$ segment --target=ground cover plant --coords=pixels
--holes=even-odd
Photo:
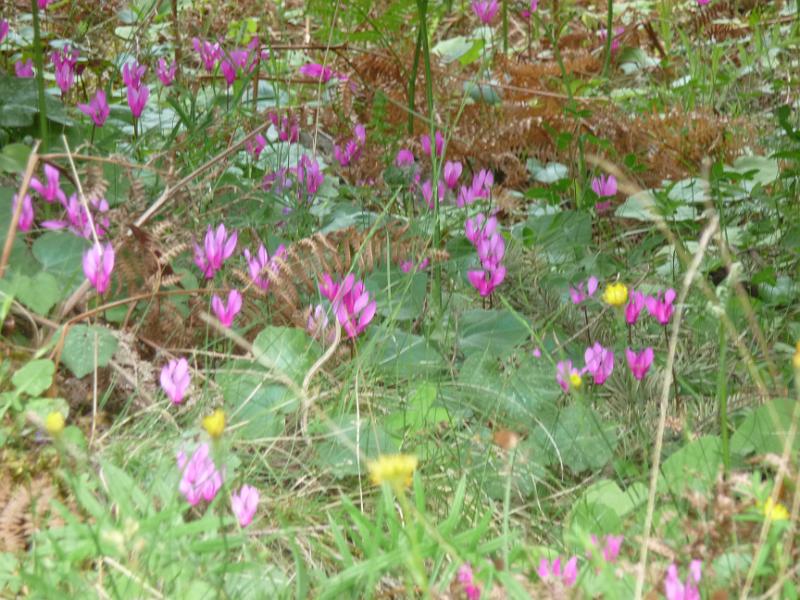
[[[800,508],[798,249],[800,242],[800,107],[798,97],[800,2],[747,0],[461,0],[314,0],[299,2],[20,0],[3,4],[0,16],[0,349],[0,589],[3,597],[198,598],[797,598],[800,575],[797,525]]]

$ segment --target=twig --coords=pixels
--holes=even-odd
[[[0,260],[0,279],[4,276],[11,252],[23,206],[23,200],[28,191],[31,178],[39,159],[37,151],[41,142],[37,140],[28,159],[21,186],[17,195],[17,204],[14,209]]]
[[[641,600],[644,586],[650,533],[652,525],[660,466],[661,455],[669,400],[669,392],[672,382],[674,363],[684,304],[693,280],[698,271],[700,264],[710,242],[719,224],[719,216],[713,212],[710,221],[700,236],[699,246],[690,263],[685,274],[677,301],[672,326],[672,330],[669,342],[668,353],[661,390],[660,411],[658,426],[653,454],[647,509],[641,551],[640,561],[638,566],[635,593],[636,600]]]

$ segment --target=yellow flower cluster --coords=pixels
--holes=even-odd
[[[605,289],[602,297],[603,301],[612,306],[618,307],[624,305],[628,299],[628,289],[622,282],[616,282],[608,285]]]
[[[762,508],[762,512],[767,519],[774,522],[777,521],[784,521],[788,520],[790,516],[788,510],[782,504],[773,502],[772,498],[770,496],[764,504]]]
[[[46,416],[44,424],[46,430],[51,436],[56,437],[64,430],[65,424],[65,419],[61,412],[51,412]]]
[[[213,439],[217,439],[222,436],[225,426],[225,412],[221,409],[218,408],[210,415],[203,418],[202,422],[202,426]]]
[[[418,464],[418,460],[416,456],[403,454],[394,454],[392,455],[380,455],[376,461],[368,461],[368,468],[372,482],[376,485],[380,485],[385,482],[390,484],[395,490],[404,489],[411,485],[413,474],[416,469]]]

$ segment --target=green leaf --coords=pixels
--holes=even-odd
[[[585,211],[561,211],[556,213],[533,216],[528,220],[528,226],[532,231],[535,246],[546,254],[549,259],[554,262],[561,262],[574,259],[575,255],[591,245],[592,226],[591,215]]]
[[[599,416],[592,409],[580,404],[573,404],[559,413],[558,420],[550,431],[552,442],[546,438],[542,431],[536,431],[534,435],[540,446],[545,447],[550,464],[557,464],[560,460],[565,467],[576,473],[591,469],[596,470],[605,466],[613,457],[613,452],[617,442],[615,425],[602,422]]]
[[[0,126],[11,128],[24,128],[33,125],[34,117],[38,112],[38,107],[34,106],[12,104],[0,107]]]
[[[797,404],[797,400],[781,399],[775,399],[759,407],[746,417],[730,439],[730,451],[743,455],[751,453],[764,454],[770,453],[781,454],[791,425],[793,412]],[[793,447],[795,454],[800,448],[800,436],[795,436]]]
[[[475,309],[462,314],[459,320],[459,349],[467,355],[477,352],[489,355],[497,355],[508,354],[518,345],[526,341],[529,335],[528,330],[510,310],[487,310]]]
[[[13,143],[5,146],[0,154],[0,171],[15,174],[24,172],[26,168],[31,149],[28,145],[17,143]]]
[[[369,290],[378,290],[374,297],[377,303],[377,312],[382,316],[400,321],[405,321],[418,319],[423,310],[426,297],[428,276],[424,273],[419,272],[411,274],[406,274],[399,271],[377,270],[366,279],[365,284]]]
[[[45,233],[36,239],[33,245],[33,254],[42,266],[43,270],[49,271],[62,280],[79,280],[83,277],[82,272],[82,261],[83,253],[89,246],[87,241],[70,233],[62,231],[51,231]]]
[[[294,328],[268,326],[261,331],[253,342],[253,351],[256,362],[264,361],[278,371],[290,377],[295,383],[300,384],[307,371],[320,355],[318,344],[311,339],[302,329]]]
[[[97,356],[97,367],[106,367],[117,348],[118,340],[110,330],[99,326],[76,325],[71,327],[66,337],[62,353],[62,359],[64,363],[73,373],[77,378],[81,378],[94,371],[95,365],[95,347]]]
[[[35,312],[41,315],[47,315],[49,311],[62,297],[61,291],[58,280],[50,273],[42,271],[31,277],[17,274],[13,281],[15,295],[20,302]]]
[[[659,483],[666,484],[673,493],[680,495],[689,489],[706,490],[713,485],[722,462],[720,450],[721,444],[720,439],[716,436],[703,436],[679,449],[665,460],[662,467],[663,478]]]
[[[430,382],[424,382],[415,389],[408,399],[403,409],[391,413],[384,421],[385,428],[396,436],[402,437],[407,434],[413,435],[435,427],[438,423],[449,421],[450,413],[447,409],[441,406],[433,406],[437,398],[437,390],[436,385]]]
[[[608,479],[601,479],[588,487],[583,493],[580,499],[573,505],[567,521],[574,527],[597,534],[615,534],[619,532],[623,518],[645,502],[647,495],[647,488],[641,483],[634,483],[626,491],[622,490],[616,482]]]
[[[16,389],[17,393],[22,393],[32,396],[38,396],[48,389],[52,385],[52,381],[55,370],[55,365],[51,360],[47,359],[32,360],[15,372],[12,378],[12,382]]]
[[[267,371],[263,367],[244,360],[228,362],[217,372],[216,381],[222,391],[226,407],[236,415],[237,434],[244,439],[250,440],[276,436],[284,429],[284,414],[297,409],[299,399],[288,388],[269,379]]]
[[[392,375],[399,378],[409,378],[437,372],[444,368],[444,361],[438,352],[422,337],[399,330],[382,326],[378,326],[369,328],[369,337],[370,347],[375,347],[374,358],[372,364],[377,370],[387,375]]]
[[[335,477],[339,478],[358,474],[359,470],[356,454],[356,449],[360,447],[361,457],[360,469],[362,473],[366,472],[367,467],[363,459],[372,459],[381,454],[389,454],[398,452],[398,446],[395,440],[380,426],[368,420],[361,420],[360,428],[356,428],[356,415],[345,415],[337,419],[334,419],[319,430],[331,436],[328,440],[315,445],[317,453],[317,462],[324,467]],[[318,423],[317,428],[321,427]]]

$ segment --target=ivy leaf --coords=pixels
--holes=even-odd
[[[62,359],[64,363],[73,373],[77,378],[81,378],[94,371],[95,365],[95,346],[97,350],[97,367],[106,367],[117,348],[118,340],[110,330],[97,326],[77,325],[70,328],[65,341],[62,353]]]
[[[40,359],[31,361],[15,372],[12,378],[12,382],[15,387],[18,394],[26,394],[33,397],[38,396],[51,386],[55,368],[54,363],[48,359]]]

